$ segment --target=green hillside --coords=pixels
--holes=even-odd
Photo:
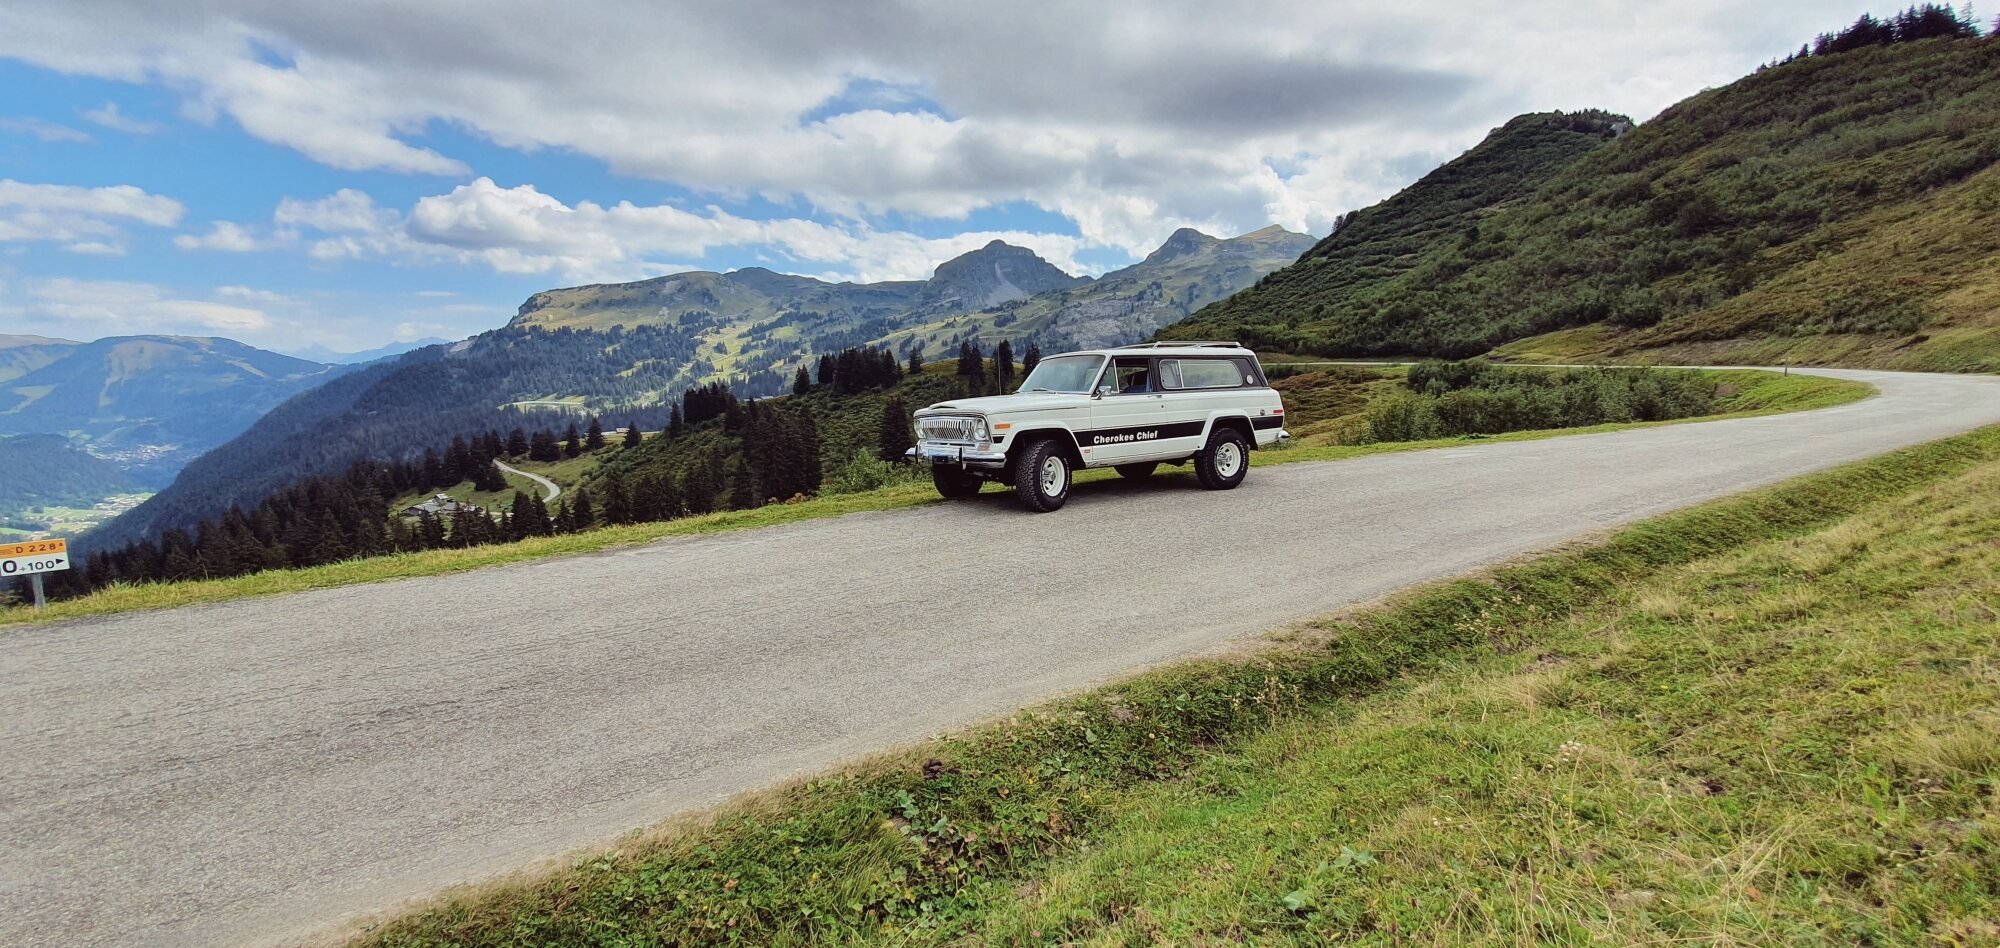
[[[136,490],[139,486],[117,465],[82,451],[58,434],[0,437],[0,489],[0,518],[12,517],[40,506],[87,506],[113,494]]]
[[[1511,343],[1501,354],[1525,357],[1826,363],[1957,370],[2000,369],[2000,130],[2000,42],[1972,38],[1926,40],[1807,56],[1689,98],[1623,135],[1607,115],[1524,116],[1390,200],[1359,212],[1299,263],[1165,331],[1168,337],[1232,336],[1267,349],[1328,355],[1423,354],[1466,356]]]

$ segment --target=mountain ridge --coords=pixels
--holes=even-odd
[[[161,483],[189,460],[241,433],[278,402],[327,380],[341,369],[261,349],[223,337],[154,335],[111,336],[67,346],[54,359],[0,382],[0,435],[59,434],[81,441],[95,454],[115,461],[142,482]],[[0,351],[19,352],[23,346]]]
[[[1471,208],[1451,206],[1448,189],[1423,183],[1356,215],[1296,264],[1162,332],[1164,338],[1227,335],[1270,350],[1329,356],[1422,355],[1461,357],[1486,353],[1525,360],[1831,364],[1917,370],[2000,371],[2000,200],[2000,46],[1992,36],[1881,43],[1797,57],[1672,105],[1655,118],[1573,157],[1502,200]],[[1440,169],[1466,170],[1474,151]]]

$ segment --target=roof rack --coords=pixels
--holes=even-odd
[[[1207,347],[1230,348],[1243,348],[1239,342],[1231,341],[1216,341],[1171,340],[1131,344],[1115,347],[1119,349],[1154,348],[1171,347]]]

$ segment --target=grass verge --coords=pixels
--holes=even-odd
[[[1839,904],[1843,925],[1967,927],[1999,901],[1990,836],[2000,749],[1970,710],[1994,706],[1994,486],[2000,486],[2000,429],[1988,429],[1643,522],[1597,543],[1404,594],[1382,607],[1323,622],[1247,657],[1192,661],[765,794],[549,872],[460,893],[359,936],[368,945],[634,944],[1021,941],[1114,943],[1398,936],[1432,929],[1579,940],[1627,904],[1691,933],[1783,941],[1779,919],[1741,906]],[[1543,677],[1453,701],[1448,718],[1376,703],[1437,701],[1497,661]],[[1657,835],[1614,848],[1602,826],[1644,819],[1651,834],[1698,834],[1707,846],[1663,847]],[[1534,739],[1513,735],[1486,707],[1527,715],[1555,710]],[[1400,829],[1430,833],[1411,861],[1374,835]],[[1807,798],[1732,796],[1762,773]],[[1922,528],[1876,571],[1871,546],[1916,523]],[[1882,833],[1931,825],[1924,851]],[[1632,861],[1647,868],[1609,887],[1592,881]],[[1382,715],[1381,744],[1343,736]],[[1782,868],[1797,853],[1824,871],[1808,880]],[[1571,723],[1592,727],[1575,746],[1552,742]],[[1896,872],[1935,872],[1898,894]],[[1626,814],[1616,793],[1650,794],[1659,791]],[[1515,788],[1533,770],[1552,796]],[[1379,872],[1404,889],[1351,884]],[[1664,755],[1670,767],[1629,762],[1635,754]],[[1734,623],[1764,638],[1736,639],[1722,627]],[[1915,685],[1929,671],[1951,684]],[[1625,779],[1615,793],[1590,782]]]
[[[586,532],[489,546],[378,556],[301,569],[274,570],[225,579],[110,586],[77,598],[55,602],[39,615],[26,605],[0,610],[0,627],[218,602],[397,579],[434,576],[555,556],[593,552],[670,538],[776,525],[866,511],[886,511],[939,501],[928,483],[898,485],[861,493],[822,496],[808,501],[659,522],[602,528]],[[1860,400],[1875,392],[1871,386],[1832,378],[1742,370],[1717,370],[1718,381],[1734,388],[1723,400],[1724,413],[1669,422],[1633,423],[1370,445],[1310,445],[1253,453],[1252,466],[1352,458],[1386,453],[1482,443],[1518,441],[1820,408]],[[1081,471],[1075,481],[1081,485],[1116,477],[1112,470]],[[522,468],[553,477],[559,472],[524,464]]]

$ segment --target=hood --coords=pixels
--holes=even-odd
[[[985,415],[1079,407],[1088,404],[1089,396],[1079,393],[1021,393],[1008,395],[958,398],[936,403],[918,411],[918,415],[929,413],[973,412]]]

